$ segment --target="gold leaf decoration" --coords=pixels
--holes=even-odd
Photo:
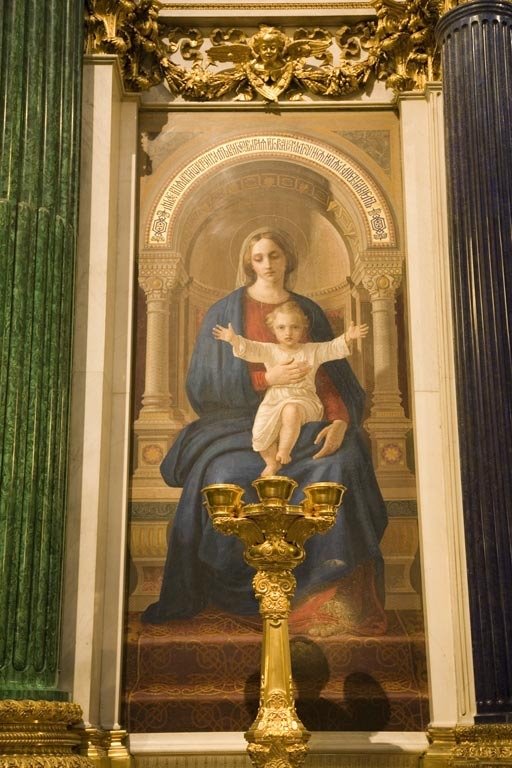
[[[426,83],[439,78],[439,56],[435,46],[434,31],[440,12],[438,0],[374,0],[376,19],[344,25],[334,32],[320,28],[298,28],[291,37],[277,27],[264,24],[250,37],[237,28],[213,29],[206,43],[203,33],[196,29],[184,30],[159,17],[161,4],[155,0],[85,0],[85,50],[87,54],[115,54],[120,57],[125,86],[130,91],[142,91],[164,82],[174,98],[195,101],[230,99],[235,101],[262,100],[267,103],[301,99],[308,93],[320,97],[341,99],[359,94],[379,80],[396,93],[407,90],[423,89]]]

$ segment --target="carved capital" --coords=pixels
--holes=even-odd
[[[188,283],[188,276],[181,258],[178,254],[158,254],[150,258],[144,257],[139,260],[138,280],[146,295],[147,300],[166,299],[173,293],[179,290]]]
[[[375,264],[365,270],[362,280],[363,285],[368,291],[371,298],[393,298],[401,283],[402,277],[402,272],[401,265],[393,268],[388,264]]]
[[[278,621],[284,619],[288,616],[290,609],[290,600],[293,595],[296,584],[295,576],[288,570],[278,571],[259,570],[253,578],[253,586],[256,596],[260,603],[260,612],[263,617],[274,621]]]

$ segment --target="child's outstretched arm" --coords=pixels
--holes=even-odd
[[[355,325],[352,321],[348,328],[345,332],[345,340],[347,344],[354,340],[366,337],[369,331],[369,327],[368,324]]]
[[[218,324],[213,328],[212,333],[215,338],[229,343],[232,345],[234,344],[236,338],[236,334],[234,331],[231,323],[229,323],[227,328],[222,326]]]

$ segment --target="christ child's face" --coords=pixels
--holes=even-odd
[[[295,312],[277,312],[274,321],[272,325],[272,329],[279,345],[288,349],[295,349],[301,344],[305,327],[303,318]]]

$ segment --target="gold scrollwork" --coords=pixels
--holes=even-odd
[[[457,727],[455,731],[456,744],[452,751],[452,755],[455,760],[510,760],[512,756],[512,726],[508,724],[490,724],[473,726]]]
[[[439,0],[406,0],[405,4],[390,0],[375,0],[376,18],[342,26],[333,33],[324,29],[297,29],[291,37],[275,26],[261,25],[258,32],[249,37],[240,29],[216,29],[211,32],[209,47],[204,50],[205,38],[199,29],[182,30],[159,18],[160,4],[154,0],[85,0],[86,53],[114,53],[120,55],[125,85],[129,90],[142,91],[164,81],[173,95],[187,100],[204,101],[229,97],[236,101],[248,101],[259,97],[267,102],[277,102],[281,97],[295,101],[308,92],[320,97],[341,98],[361,93],[372,81],[381,80],[395,92],[424,88],[427,81],[439,78],[439,56],[435,46],[434,31],[439,15]]]
[[[296,582],[295,578],[290,571],[274,572],[264,570],[260,570],[255,575],[253,579],[253,587],[257,598],[260,602],[260,609],[261,615],[273,621],[277,621],[284,618],[288,615],[290,608],[290,600],[295,590]]]
[[[307,755],[307,745],[300,743],[289,743],[278,740],[273,740],[270,744],[264,744],[252,743],[248,745],[247,751],[253,764],[258,768],[283,768],[290,766],[297,768],[303,763]]]

